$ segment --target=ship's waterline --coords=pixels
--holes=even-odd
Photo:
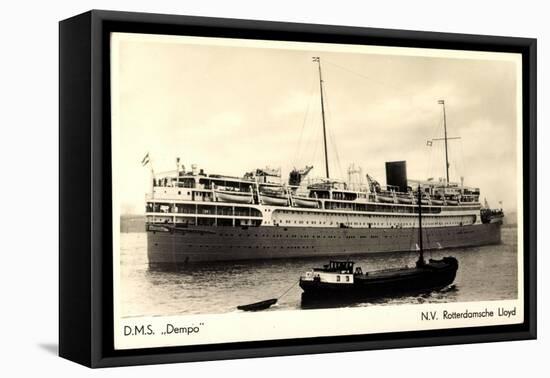
[[[217,261],[255,260],[321,256],[350,256],[359,254],[408,251],[415,251],[418,247],[418,239],[417,230],[412,228],[348,228],[294,227],[188,227],[166,231],[147,231],[148,260],[151,267],[172,265],[176,267],[183,264]],[[475,225],[425,228],[423,232],[424,247],[431,250],[497,244],[501,242],[501,224],[490,223]]]

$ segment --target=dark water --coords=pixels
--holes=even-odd
[[[238,311],[235,306],[277,297],[292,287],[269,312],[301,308],[301,290],[298,285],[292,286],[304,272],[314,267],[320,267],[328,262],[328,258],[317,258],[212,264],[186,271],[175,272],[149,271],[147,263],[146,233],[121,233],[121,302],[122,316],[195,314],[199,313],[212,314]],[[389,304],[435,302],[459,302],[512,299],[517,298],[517,228],[502,228],[502,244],[472,248],[432,251],[426,253],[426,258],[438,258],[451,255],[459,259],[459,267],[453,287],[435,293],[395,298],[389,298],[363,303],[347,304],[353,306],[385,305]],[[394,267],[413,266],[417,256],[416,252],[353,256],[356,266],[361,266],[364,271]]]

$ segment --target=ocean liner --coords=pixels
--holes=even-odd
[[[421,206],[424,249],[435,249],[474,246],[500,243],[503,212],[496,213],[480,205],[480,189],[449,181],[445,101],[438,101],[443,108],[445,152],[446,178],[438,180],[412,180],[407,178],[406,161],[386,162],[386,185],[382,186],[377,180],[367,174],[364,182],[361,168],[350,167],[347,182],[331,179],[329,173],[321,66],[320,58],[315,57],[314,62],[318,63],[326,177],[316,180],[309,177],[312,166],[291,170],[287,180],[283,179],[280,169],[259,168],[240,177],[208,173],[194,165],[187,171],[177,158],[177,169],[161,177],[152,171],[152,189],[146,196],[146,225],[149,267],[177,267],[192,263],[239,260],[276,259],[317,256],[350,256],[355,254],[406,251],[415,251],[418,247],[418,200]],[[141,163],[150,164],[148,153]]]

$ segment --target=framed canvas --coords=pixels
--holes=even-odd
[[[536,338],[536,43],[535,39],[101,11],[94,10],[60,22],[60,186],[59,355],[90,367],[98,367],[528,339]]]

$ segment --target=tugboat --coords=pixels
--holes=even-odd
[[[430,259],[427,263],[424,258],[422,227],[422,209],[421,205],[422,193],[419,185],[418,192],[418,213],[419,225],[418,229],[419,249],[419,256],[414,267],[405,267],[363,272],[360,266],[354,269],[354,261],[331,261],[322,268],[315,268],[308,272],[300,278],[299,284],[304,292],[302,299],[311,299],[332,301],[354,299],[374,298],[388,296],[395,296],[414,293],[423,293],[442,289],[452,284],[455,278],[459,263],[455,257],[445,257],[441,259]]]
[[[482,223],[486,224],[488,223],[493,224],[499,224],[499,225],[503,224],[504,214],[502,209],[492,209],[486,199],[484,201],[484,206],[481,208],[480,213]]]

